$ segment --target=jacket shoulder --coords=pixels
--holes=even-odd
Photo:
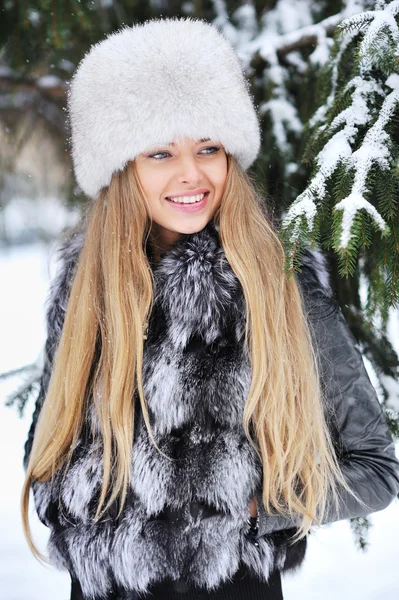
[[[314,248],[306,247],[301,262],[301,271],[294,274],[299,287],[303,301],[303,305],[308,317],[320,319],[328,316],[338,308],[338,304],[335,292],[332,285],[331,276],[328,264],[326,257],[319,248]]]

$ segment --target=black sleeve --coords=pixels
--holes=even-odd
[[[323,524],[366,515],[386,508],[394,499],[399,491],[399,462],[396,457],[394,443],[375,390],[370,381],[355,339],[350,330],[339,306],[328,287],[321,284],[314,269],[304,266],[302,274],[298,277],[320,370],[325,402],[325,414],[341,469],[346,481],[366,506],[356,501],[347,491],[338,488],[340,499],[339,509],[335,510],[332,499],[328,500]],[[297,523],[287,518],[267,515],[261,503],[259,534],[262,535],[273,531],[295,527]]]
[[[347,492],[340,489],[340,506],[338,512],[330,502],[323,523],[363,516],[385,509],[394,499],[399,491],[399,462],[395,454],[395,447],[390,431],[375,390],[366,371],[358,345],[346,322],[338,303],[317,290],[313,295],[312,303],[317,302],[317,309],[312,308],[309,318],[313,337],[318,356],[326,402],[326,416],[333,439],[342,472],[349,486],[365,504],[364,507]]]

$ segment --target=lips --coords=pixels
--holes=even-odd
[[[201,195],[203,195],[203,197],[200,201],[194,202],[192,204],[197,204],[195,203],[200,202],[206,198],[209,194],[209,192],[200,192],[202,193],[194,194],[187,194],[184,196],[175,196],[165,197],[166,200],[173,202],[173,200],[175,200],[174,204],[178,203],[183,204],[190,204],[190,203],[187,203],[179,202],[179,198]]]
[[[165,197],[165,199],[176,198],[187,196],[193,196],[201,194],[206,194],[210,192],[208,191],[210,190],[203,188],[200,189],[195,191],[186,191],[185,193],[177,194],[172,195]]]
[[[189,203],[175,202],[171,200],[165,199],[166,201],[172,209],[177,211],[189,213],[201,211],[206,205],[209,197],[209,193],[206,193],[202,199],[202,200],[195,202]]]

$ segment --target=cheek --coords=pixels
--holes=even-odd
[[[219,190],[223,188],[225,184],[227,177],[228,168],[227,167],[227,160],[226,156],[221,156],[219,160],[213,164],[207,174],[209,179],[212,183],[215,189]]]
[[[164,185],[164,180],[156,170],[148,169],[144,169],[141,173],[139,177],[141,184],[146,195],[149,200],[155,199],[159,197],[162,193]]]
[[[226,183],[228,170],[227,169],[227,165],[223,164],[223,165],[218,171],[217,175],[217,179],[215,179],[215,183],[218,189],[222,192],[224,189]]]

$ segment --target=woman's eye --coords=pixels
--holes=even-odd
[[[204,148],[204,150],[211,150],[215,151],[210,154],[214,154],[219,150],[221,149],[218,147],[206,147],[208,148]]]
[[[214,154],[220,150],[220,147],[207,147],[202,149],[201,152],[206,151],[213,151],[211,152],[203,152],[208,155],[210,154]],[[167,155],[170,153],[166,152],[159,152],[148,156],[150,157],[148,158],[152,158],[155,160],[164,160],[161,158],[156,158],[162,155]]]
[[[163,160],[155,157],[158,157],[156,156],[168,154],[167,152],[159,152],[161,153],[157,153],[150,155],[149,154],[149,158],[154,158],[156,160]]]

